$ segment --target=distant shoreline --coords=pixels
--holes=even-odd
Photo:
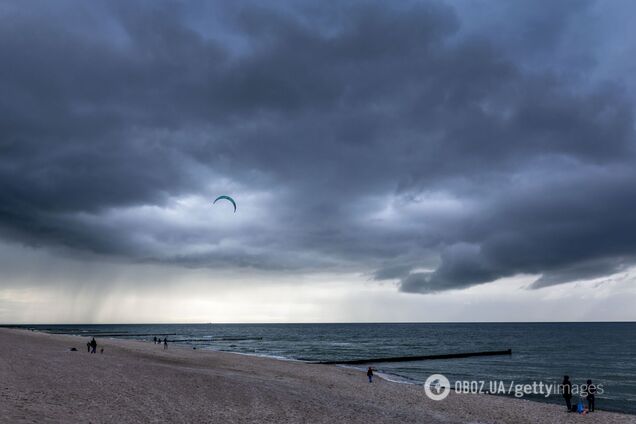
[[[71,324],[65,332],[60,332],[56,325],[47,324],[39,326],[16,326],[20,329],[29,329],[47,334],[53,334],[70,335],[66,331],[86,331],[84,334],[71,334],[75,336],[82,337],[93,336],[107,338],[112,336],[114,340],[137,340],[146,341],[150,340],[150,336],[157,335],[163,336],[164,334],[155,333],[141,334],[132,333],[112,335],[110,330],[103,334],[99,334],[100,329],[96,329],[94,333],[83,328],[72,328],[81,327],[143,326],[168,326],[173,325],[178,326],[191,324],[105,324],[101,325],[85,324]],[[346,361],[328,361],[323,363],[313,360],[281,355],[262,353],[253,353],[221,349],[222,350],[201,346],[196,346],[200,351],[220,352],[258,358],[267,358],[281,361],[311,364],[322,364],[336,365],[340,368],[347,367],[360,371],[366,369],[366,365],[350,364]],[[395,373],[385,369],[377,373],[378,377],[394,383],[424,386],[424,379],[413,378],[403,374]],[[533,396],[527,396],[522,399],[542,404],[560,405],[562,400],[559,395],[553,395],[549,398]],[[601,399],[601,409],[605,408],[609,411],[632,416],[636,416],[633,410],[624,410],[613,405],[608,405]],[[486,396],[499,396],[509,399],[517,399],[511,394],[493,393]],[[179,344],[170,345],[189,350],[189,346]],[[304,324],[291,324],[292,325],[321,325],[319,324]],[[170,335],[177,335],[177,333],[169,333],[167,338],[171,340]],[[203,326],[215,325],[213,324],[199,324]],[[374,363],[376,362],[366,360],[363,362]],[[54,332],[46,331],[53,328]],[[389,326],[394,323],[384,323]],[[215,340],[224,340],[222,337]],[[329,325],[341,325],[339,324],[325,324]],[[131,337],[128,339],[119,337]],[[279,326],[284,324],[273,324]],[[603,324],[613,324],[608,322]],[[177,342],[182,340],[173,340]]]
[[[363,372],[345,367],[316,365],[222,352],[170,346],[165,351],[162,346],[142,341],[115,339],[98,339],[98,349],[104,346],[104,354],[87,354],[84,338],[5,328],[0,330],[0,390],[3,406],[0,415],[1,422],[55,421],[130,422],[253,422],[290,423],[303,422],[346,423],[391,422],[463,423],[467,422],[542,423],[580,423],[579,414],[567,414],[563,406],[498,396],[450,394],[448,398],[438,402],[427,399],[420,385],[398,384],[380,379],[369,385]],[[600,411],[585,417],[587,423],[636,423],[636,416]],[[70,352],[72,346],[79,351]]]

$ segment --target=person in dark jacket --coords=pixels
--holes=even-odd
[[[164,347],[164,350],[168,348],[168,344],[167,337],[164,337],[163,343]]]
[[[572,412],[571,398],[572,400],[572,384],[569,378],[566,374],[563,378],[562,389],[562,395],[565,399],[566,405],[568,412]]]
[[[588,405],[588,411],[590,412],[594,412],[595,408],[595,401],[596,387],[592,382],[592,380],[588,379],[587,381],[587,385],[586,389],[587,395],[586,397]]]
[[[368,367],[367,374],[369,382],[370,383],[374,382],[373,381],[373,369],[372,367]]]
[[[90,343],[91,351],[92,354],[96,353],[97,343],[93,336],[93,338]]]

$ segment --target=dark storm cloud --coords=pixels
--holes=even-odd
[[[541,274],[534,288],[611,274],[633,264],[636,241],[633,214],[635,198],[633,99],[623,91],[622,80],[584,77],[569,59],[557,62],[570,33],[584,26],[594,2],[551,5],[517,4],[506,18],[519,20],[501,32],[516,36],[497,37],[500,26],[442,2],[389,4],[370,2],[285,5],[159,2],[139,3],[14,3],[0,7],[0,202],[0,230],[4,238],[47,248],[65,247],[71,252],[89,252],[132,261],[157,261],[191,266],[246,267],[267,270],[344,270],[366,273],[378,280],[400,280],[402,290],[422,293],[462,288],[522,273]],[[224,184],[273,199],[259,203],[258,217],[238,229],[214,228],[125,215],[125,211],[143,207],[169,208],[188,195],[209,195],[209,184]],[[540,58],[554,59],[550,66],[539,66]]]

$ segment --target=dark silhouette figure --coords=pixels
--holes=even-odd
[[[562,394],[565,400],[568,412],[572,412],[572,407],[571,403],[572,395],[572,384],[569,378],[566,374],[563,378],[562,389]]]
[[[157,345],[157,339],[156,335],[153,339],[155,345],[156,343]]]
[[[100,350],[100,354],[103,354],[104,352],[104,348],[101,348]]]
[[[92,354],[96,353],[97,343],[93,336],[93,338],[90,342],[91,352]]]
[[[588,411],[590,412],[594,412],[595,408],[595,401],[596,387],[592,382],[592,380],[588,379],[587,382],[586,393],[587,391],[587,397],[586,397],[588,405]]]
[[[90,353],[91,347],[91,342],[87,342],[87,353]]]
[[[373,381],[373,371],[372,367],[368,367],[367,374],[369,382],[370,383],[374,382]]]
[[[168,343],[167,338],[164,338],[163,342],[164,348],[164,350],[168,348]]]

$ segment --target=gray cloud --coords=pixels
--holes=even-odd
[[[0,9],[0,56],[7,59],[0,72],[0,233],[5,239],[49,249],[62,247],[70,256],[84,252],[136,262],[150,261],[201,267],[245,267],[265,270],[310,272],[320,270],[368,273],[378,280],[398,280],[402,291],[427,293],[462,288],[521,273],[541,274],[533,288],[613,273],[633,263],[636,238],[629,230],[634,224],[634,137],[633,100],[620,77],[606,78],[593,64],[602,62],[597,49],[583,50],[571,40],[598,13],[594,2],[512,5],[514,22],[483,16],[467,5],[436,2],[390,4],[367,2],[320,6],[298,3],[267,6],[243,2],[231,5],[170,2],[68,4],[8,4]],[[233,190],[245,222],[209,224],[170,212],[189,196],[212,196],[219,190]],[[571,46],[577,48],[577,58],[561,56]]]

